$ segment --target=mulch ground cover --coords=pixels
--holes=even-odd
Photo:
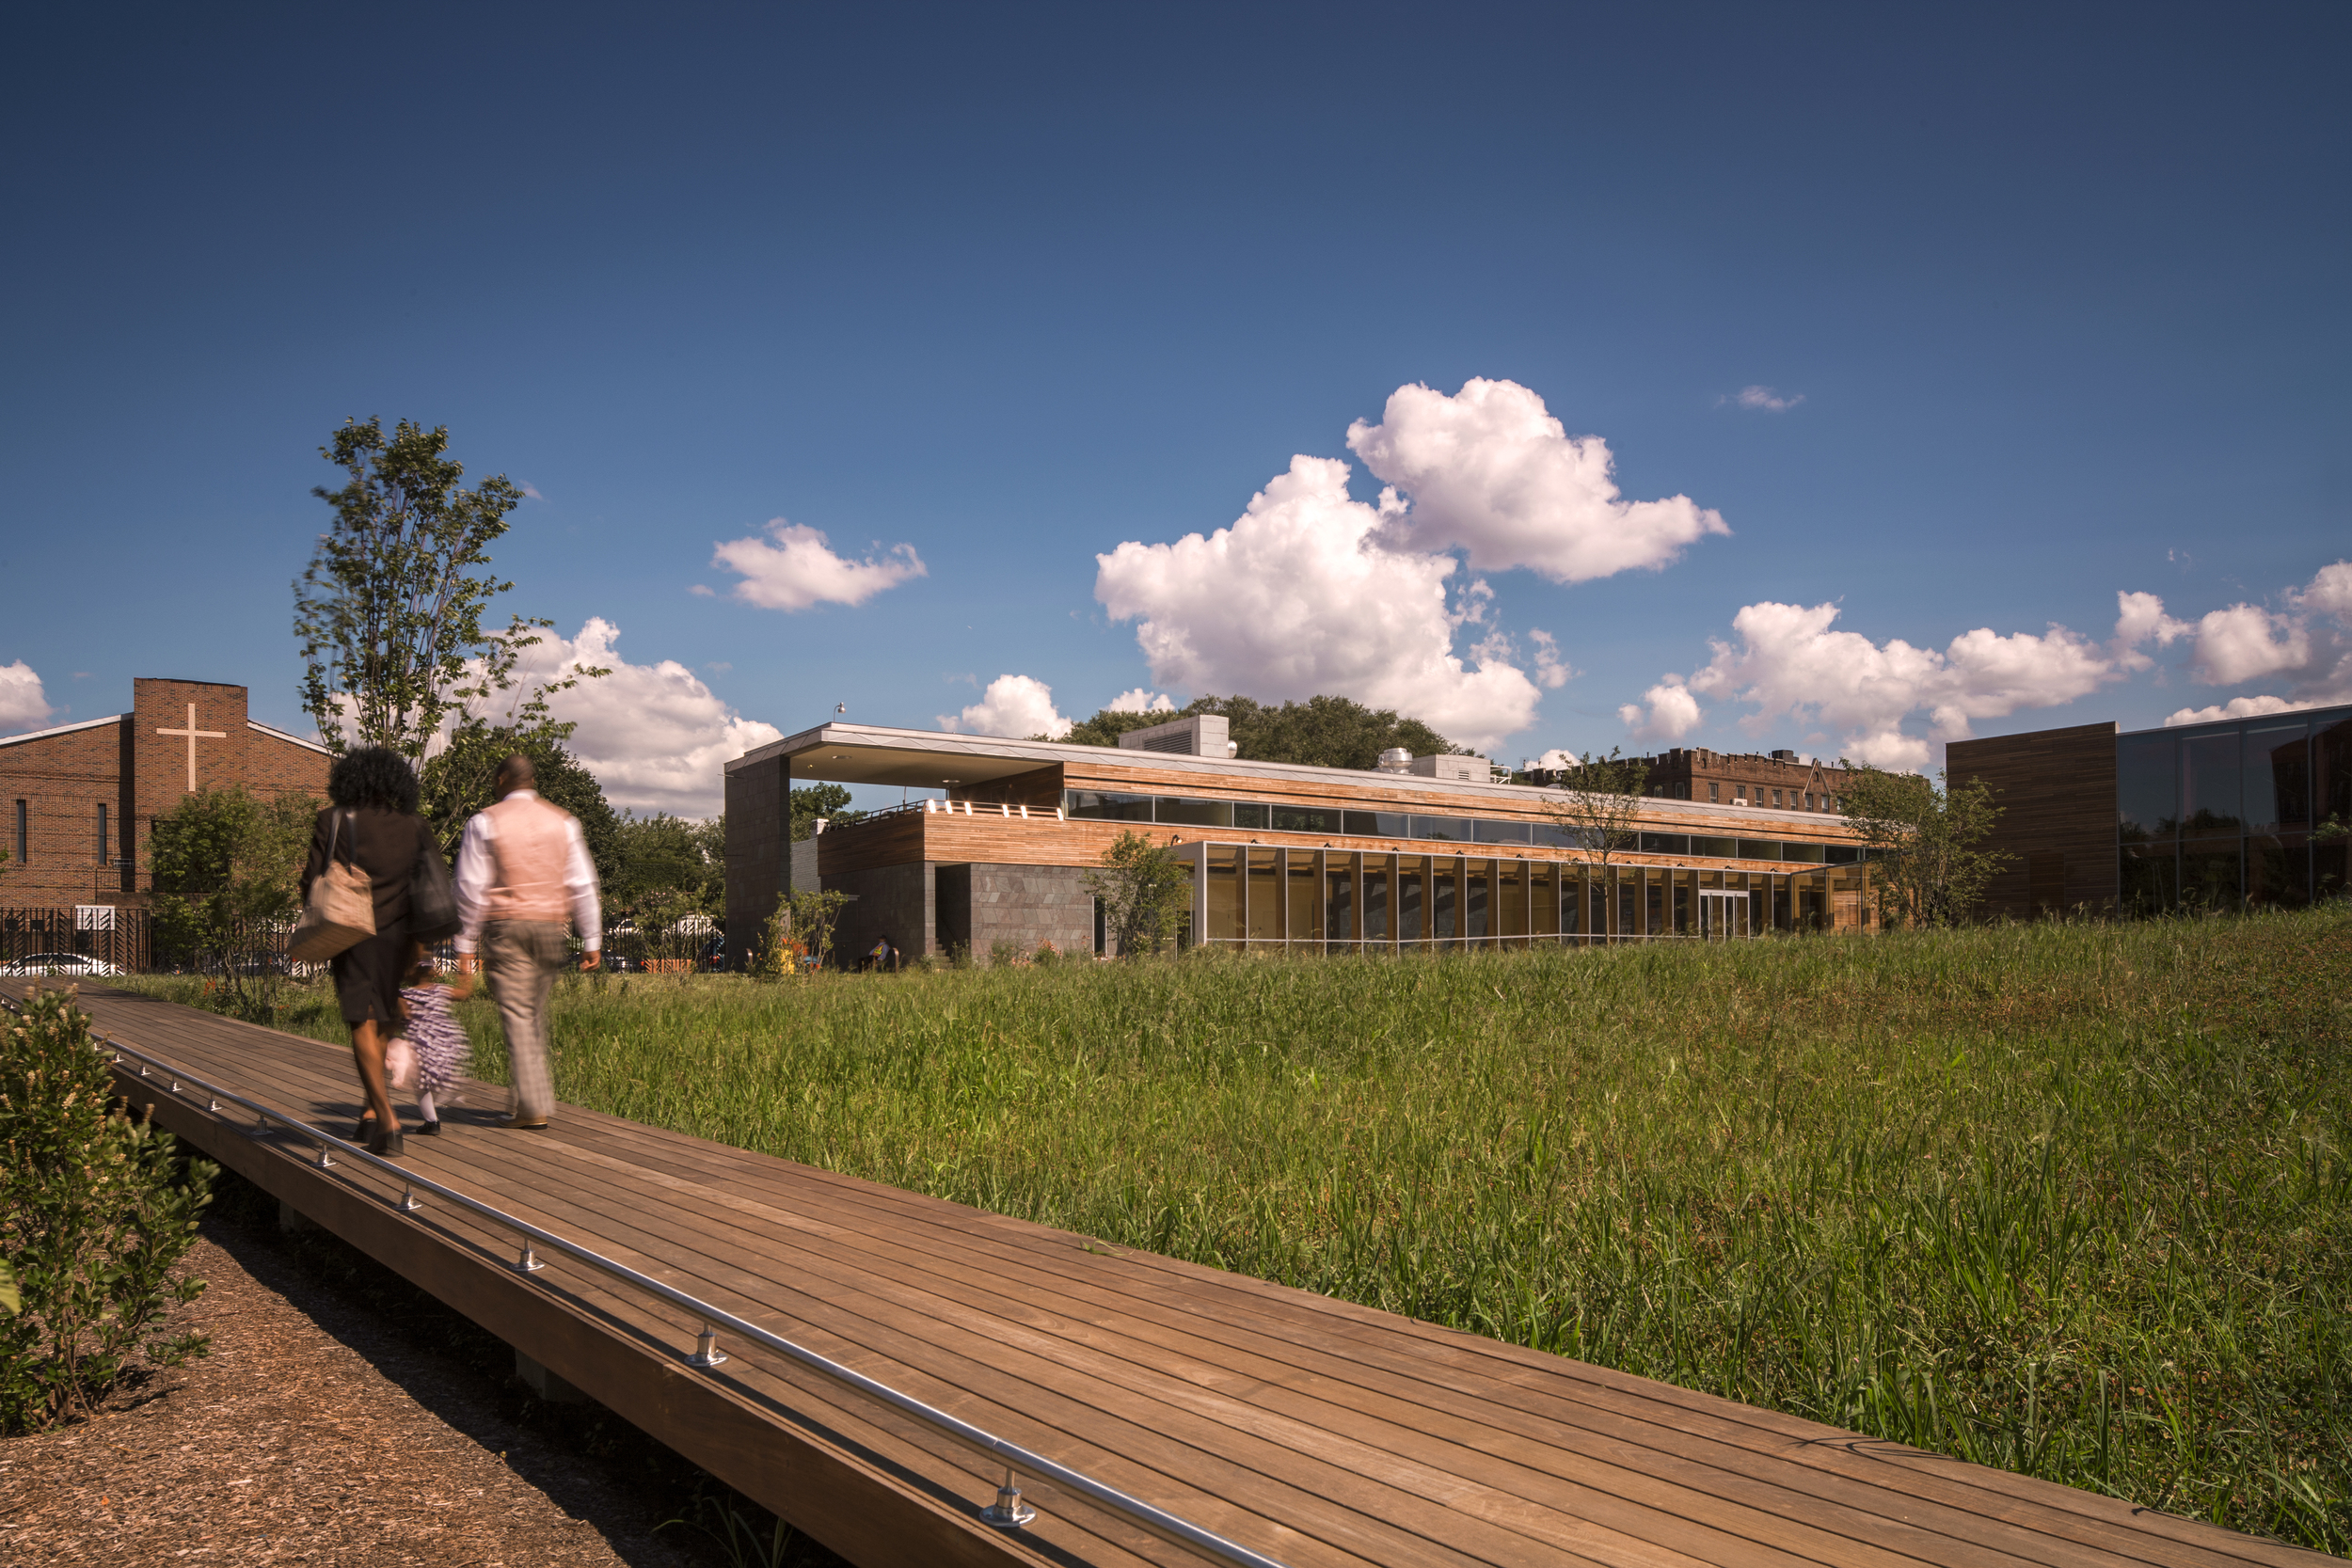
[[[695,1513],[697,1471],[600,1407],[542,1404],[511,1376],[511,1354],[488,1336],[324,1234],[278,1235],[275,1206],[226,1177],[220,1202],[184,1264],[207,1288],[178,1318],[213,1338],[208,1357],[133,1381],[88,1419],[0,1442],[0,1562],[72,1564],[328,1564],[694,1568],[726,1559],[689,1528],[655,1531],[664,1519]],[[813,1567],[839,1560],[805,1544],[788,1560]],[[702,1481],[715,1508],[724,1491]]]

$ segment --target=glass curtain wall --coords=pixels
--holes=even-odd
[[[2352,825],[2352,709],[2340,708],[2119,736],[2117,808],[2120,903],[2129,912],[2299,907],[2345,888],[2345,838],[2329,824]]]
[[[1853,928],[1861,924],[1862,878],[1859,866],[1807,866],[1782,873],[1735,872],[1681,865],[1613,866],[1607,880],[1586,864],[1500,857],[1409,856],[1272,848],[1260,845],[1207,844],[1198,846],[1199,917],[1188,940],[1264,950],[1398,952],[1645,941],[1696,941]],[[1619,925],[1613,933],[1600,923],[1613,902]]]

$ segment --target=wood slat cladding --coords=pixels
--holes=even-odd
[[[946,857],[925,853],[925,826],[930,814],[899,812],[872,820],[833,828],[818,835],[818,865],[820,878]]]
[[[819,837],[819,876],[830,877],[916,861],[934,863],[1093,866],[1124,831],[1141,832],[1159,844],[1261,842],[1299,851],[1328,847],[1331,851],[1552,862],[1576,861],[1573,852],[1545,847],[1487,844],[1455,845],[1417,840],[1083,820],[1057,821],[1050,815],[1035,813],[1026,820],[976,805],[974,814],[910,812],[829,830]],[[1709,867],[1800,874],[1820,868],[1774,862],[1709,859]],[[1619,853],[1612,861],[1622,867],[1688,865],[1692,857]]]
[[[1979,779],[1993,790],[1994,803],[2003,809],[1985,846],[2012,857],[1989,884],[1980,907],[1986,913],[2029,920],[2081,906],[2110,911],[2118,899],[2116,801],[2118,728],[2113,721],[1951,743],[1947,752],[1947,774],[1955,783]]]
[[[1110,792],[1178,795],[1215,800],[1259,800],[1283,805],[1400,811],[1426,815],[1546,822],[1545,793],[1532,787],[1494,796],[1470,796],[1413,786],[1409,777],[1334,768],[1329,782],[1118,767],[1089,769],[1073,762],[1062,767],[1066,788]],[[1659,800],[1654,815],[1645,813],[1641,827],[1654,831],[1833,843],[1853,843],[1854,835],[1839,818],[1728,807],[1710,809],[1704,803]],[[1230,829],[1213,834],[1192,832],[1186,837],[1233,837]],[[1373,841],[1350,841],[1350,847],[1373,847]],[[1285,843],[1305,836],[1318,835],[1281,835]]]

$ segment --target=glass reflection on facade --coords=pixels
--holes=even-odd
[[[2121,736],[2118,742],[2118,814],[2121,841],[2127,845],[2170,840],[2178,832],[2178,736],[2169,733]]]
[[[2182,834],[2203,836],[2234,832],[2241,827],[2241,735],[2234,727],[2222,733],[2185,735],[2182,746]]]
[[[2117,800],[2120,903],[2129,912],[2298,907],[2345,890],[2346,845],[2328,831],[2330,821],[2352,826],[2352,708],[2342,707],[2119,736]]]

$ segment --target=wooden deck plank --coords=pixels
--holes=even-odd
[[[1561,1561],[1754,1568],[2280,1568],[2332,1560],[2099,1497],[1289,1289],[569,1106],[548,1133],[507,1133],[450,1117],[442,1139],[411,1139],[406,1164],[1024,1443],[1302,1565]],[[914,1532],[954,1526],[976,1467],[964,1455],[945,1458],[808,1372],[756,1355],[685,1382],[815,1434],[794,1450],[813,1464],[850,1465],[917,1515]],[[93,990],[84,999],[103,1032],[338,1132],[358,1103],[346,1051],[139,997]],[[567,1263],[529,1289],[669,1374],[692,1328],[673,1310]],[[1041,1548],[1069,1563],[1182,1560],[1117,1523],[1068,1509],[998,1548],[1025,1560]],[[389,1250],[441,1249],[453,1287],[483,1294],[472,1275],[497,1270],[498,1228],[453,1214],[395,1220],[412,1238],[378,1237]],[[380,1181],[357,1170],[322,1172],[216,1128],[292,1170],[358,1229],[376,1224],[347,1205],[390,1206]],[[503,1089],[470,1085],[473,1118],[503,1102]]]

